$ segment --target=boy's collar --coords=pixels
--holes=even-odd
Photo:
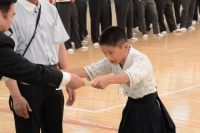
[[[120,64],[118,64],[120,68],[124,71],[128,68],[129,68],[131,62],[129,61],[132,59],[134,51],[134,49],[129,43],[129,51],[127,57],[123,66],[123,70],[120,66]]]

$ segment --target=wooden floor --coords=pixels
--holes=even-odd
[[[169,33],[161,38],[154,37],[150,31],[148,40],[143,39],[141,34],[136,31],[137,35],[135,36],[139,38],[138,42],[129,41],[129,43],[136,49],[147,55],[153,64],[155,77],[157,84],[159,94],[162,100],[169,112],[177,127],[177,133],[200,133],[200,56],[200,23],[198,22],[196,26],[196,30],[192,31],[187,30],[186,32],[178,34]],[[111,85],[103,91],[94,89],[91,87],[89,82],[85,80],[87,85],[76,91],[77,93],[77,98],[73,107],[65,107],[64,112],[63,129],[65,133],[117,133],[118,128],[120,121],[122,112],[127,98],[123,96],[122,91],[114,89],[116,85]],[[8,99],[9,93],[3,82],[0,82],[0,133],[14,133],[15,130],[13,116],[8,107]],[[94,48],[89,38],[89,43],[84,46],[89,46],[89,50],[85,51],[86,52],[75,50],[75,54],[69,54],[70,68],[85,66],[104,58],[104,56],[99,48]],[[116,25],[115,15],[113,12],[113,25]],[[66,100],[68,97],[67,93],[64,90],[65,98]],[[88,30],[90,26],[88,22]]]

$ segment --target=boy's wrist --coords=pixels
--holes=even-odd
[[[113,84],[113,80],[112,76],[108,76],[108,78],[107,79],[109,84]]]

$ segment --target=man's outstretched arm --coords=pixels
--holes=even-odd
[[[3,45],[0,49],[0,79],[4,76],[23,82],[40,86],[52,88],[53,89],[58,88],[63,85],[68,84],[72,89],[76,89],[84,85],[84,83],[82,79],[81,79],[77,76],[76,75],[62,72],[53,68],[41,65],[37,65],[30,62],[21,55],[13,51],[13,49],[6,45]]]

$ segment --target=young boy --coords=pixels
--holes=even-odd
[[[129,97],[125,108],[122,115],[122,118],[119,129],[118,133],[142,133],[146,132],[151,133],[175,133],[175,126],[167,111],[159,98],[157,93],[155,80],[154,78],[152,65],[147,56],[141,53],[130,46],[127,41],[127,37],[125,31],[119,27],[109,27],[104,31],[100,37],[99,42],[101,49],[106,57],[100,61],[89,66],[82,68],[73,69],[69,70],[69,71],[74,73],[81,77],[86,77],[90,81],[97,78],[92,84],[93,87],[99,89],[104,89],[110,84],[119,84],[123,89],[125,95]],[[99,76],[109,75],[107,74],[114,73],[114,75],[102,77]]]

